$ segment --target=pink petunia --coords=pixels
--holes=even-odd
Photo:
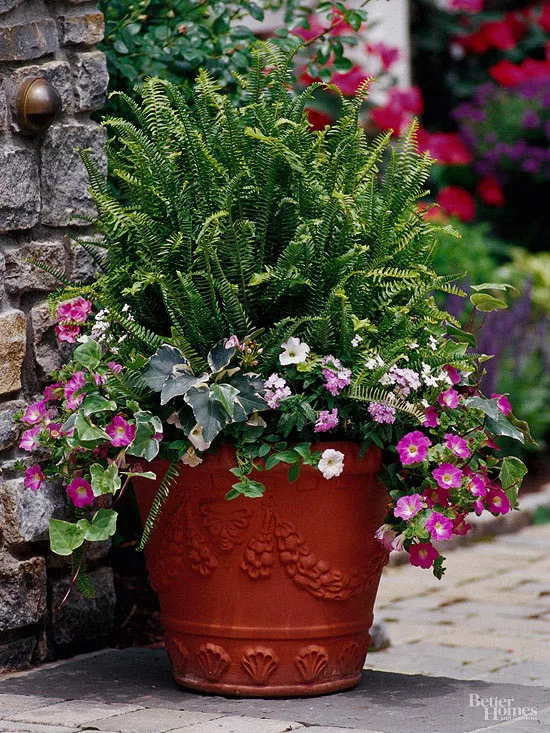
[[[411,565],[426,569],[432,566],[439,555],[438,551],[433,546],[431,543],[417,543],[410,546],[409,551],[409,561]]]
[[[64,386],[64,395],[66,399],[65,407],[69,410],[75,409],[82,403],[84,396],[81,391],[85,385],[85,373],[82,371],[76,371]]]
[[[397,532],[388,524],[382,524],[375,533],[375,538],[383,545],[386,550],[390,552],[393,548],[392,544],[397,536]]]
[[[61,324],[57,324],[54,329],[58,339],[60,342],[75,343],[77,342],[77,339],[80,334],[80,328],[77,324],[71,325]]]
[[[19,447],[23,450],[30,452],[34,451],[39,445],[39,440],[37,439],[42,429],[42,426],[37,425],[23,432],[19,445]]]
[[[395,516],[403,519],[408,520],[415,516],[423,509],[422,497],[418,494],[413,494],[398,498],[393,512]]]
[[[43,392],[43,397],[45,402],[54,401],[60,399],[63,395],[63,384],[60,382],[56,382],[46,386]]]
[[[465,521],[466,514],[462,513],[457,516],[453,521],[453,534],[461,536],[465,536],[472,529],[472,525]]]
[[[512,411],[512,407],[510,402],[507,396],[502,394],[496,393],[492,393],[491,396],[492,399],[497,399],[497,408],[506,416],[510,415]]]
[[[431,444],[431,440],[419,431],[412,431],[403,436],[396,446],[402,464],[407,465],[422,462],[426,457],[428,448]]]
[[[497,489],[490,489],[488,493],[487,492],[486,503],[487,507],[492,514],[507,514],[511,509],[510,501],[504,491]]]
[[[77,297],[63,302],[58,305],[56,312],[56,318],[58,322],[69,321],[81,323],[85,323],[92,308],[92,303],[81,296],[77,296]]]
[[[24,422],[30,425],[34,425],[42,421],[46,415],[46,405],[44,399],[42,401],[29,405],[21,419],[23,423]]]
[[[135,425],[132,425],[127,422],[122,415],[116,415],[105,428],[105,432],[109,435],[111,444],[115,447],[125,447],[131,444],[134,439],[136,431]]]
[[[453,452],[458,458],[468,459],[471,453],[466,440],[459,436],[447,432],[444,437],[446,446],[449,450]]]
[[[435,406],[431,406],[426,409],[423,422],[423,427],[436,428],[439,424],[439,420],[437,408]]]
[[[84,479],[78,477],[73,479],[66,487],[66,491],[68,496],[76,507],[81,508],[93,504],[94,496],[90,483]]]
[[[461,380],[461,376],[459,371],[454,367],[450,365],[444,365],[443,369],[446,371],[453,385],[459,384]]]
[[[438,397],[438,401],[442,406],[447,407],[453,409],[457,407],[459,403],[460,396],[458,392],[452,388],[451,388],[441,393]]]
[[[461,486],[463,474],[459,468],[449,463],[444,463],[432,471],[432,476],[440,487],[445,488],[457,488]]]
[[[430,533],[433,540],[440,541],[451,539],[453,532],[453,523],[451,519],[438,512],[432,512],[432,513],[426,522],[425,527]]]
[[[467,485],[467,488],[473,496],[478,497],[482,497],[486,496],[487,492],[486,483],[484,479],[481,475],[477,474],[473,474],[470,479]]]
[[[46,428],[52,438],[56,439],[61,436],[61,425],[62,424],[58,423],[51,422],[47,424]]]
[[[39,490],[43,483],[45,478],[41,468],[39,465],[33,465],[26,469],[24,473],[24,486],[34,491]]]

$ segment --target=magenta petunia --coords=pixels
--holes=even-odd
[[[76,507],[81,508],[93,504],[94,496],[90,483],[84,479],[79,477],[74,479],[66,486],[66,493]]]
[[[76,371],[64,386],[64,395],[66,400],[65,405],[66,409],[71,410],[76,409],[82,402],[84,398],[84,395],[81,391],[85,386],[86,379],[84,371]]]
[[[459,403],[460,396],[458,392],[452,388],[451,388],[441,393],[438,397],[438,401],[442,406],[447,407],[453,409],[457,407]]]
[[[46,386],[43,392],[43,396],[45,401],[54,401],[61,398],[63,395],[63,384],[60,382],[56,382]]]
[[[408,520],[415,516],[423,509],[423,504],[422,497],[418,494],[413,494],[398,498],[394,510],[393,509],[394,516],[407,520]]]
[[[117,363],[113,361],[109,361],[108,363],[107,361],[107,365],[112,372],[117,375],[122,371],[123,367],[122,365]]]
[[[442,507],[446,507],[449,502],[449,498],[450,494],[449,489],[443,488],[439,487],[428,487],[424,490],[422,495],[425,500],[428,507],[432,508],[436,505]]]
[[[80,334],[80,328],[77,324],[71,325],[61,324],[57,324],[54,329],[58,339],[61,342],[72,343],[76,343],[77,339]]]
[[[45,478],[41,468],[39,465],[33,465],[26,469],[24,473],[24,486],[34,491],[39,490],[43,483]]]
[[[42,429],[42,426],[37,425],[23,432],[19,445],[20,448],[26,451],[31,452],[37,448],[39,444],[38,437]]]
[[[509,416],[512,411],[512,407],[510,402],[507,396],[502,394],[496,393],[492,393],[491,396],[492,399],[497,399],[497,407],[505,416]]]
[[[485,508],[485,506],[482,498],[477,498],[473,503],[473,508],[477,516],[480,516],[483,512]]]
[[[46,404],[44,400],[37,402],[32,404],[27,407],[21,419],[21,421],[26,423],[30,425],[34,425],[40,422],[45,418],[47,410],[46,409]]]
[[[469,479],[467,486],[467,488],[473,496],[478,497],[482,497],[486,496],[487,492],[486,482],[484,478],[479,474],[473,474]]]
[[[511,509],[510,501],[504,491],[497,489],[490,489],[486,498],[486,505],[490,512],[494,514],[507,514]]]
[[[444,365],[443,369],[446,371],[453,385],[459,384],[461,380],[461,376],[459,371],[454,367],[450,365]]]
[[[453,521],[453,534],[461,536],[465,536],[472,529],[472,525],[465,521],[466,514],[462,513],[457,516]]]
[[[423,422],[423,427],[434,428],[439,425],[439,420],[437,408],[435,406],[431,406],[426,409]]]
[[[106,427],[105,432],[109,435],[111,444],[115,447],[125,447],[131,444],[134,439],[136,431],[136,427],[127,422],[122,415],[116,415]]]
[[[471,453],[466,440],[459,436],[447,432],[444,436],[446,447],[456,455],[457,457],[465,459],[469,458]]]
[[[429,532],[433,540],[438,541],[451,539],[453,532],[453,523],[451,519],[440,513],[434,511],[426,521],[425,527]]]
[[[409,561],[411,565],[427,569],[431,567],[439,555],[438,551],[433,546],[431,543],[418,543],[410,545],[409,549]]]
[[[62,424],[58,423],[51,422],[47,424],[46,429],[49,433],[51,438],[58,439],[61,435],[61,430]]]
[[[422,462],[426,457],[428,448],[431,446],[431,440],[419,431],[412,431],[403,436],[396,446],[402,464],[407,465]]]
[[[457,467],[449,463],[444,463],[432,471],[432,475],[433,477],[441,488],[457,488],[461,486],[462,482],[463,472]]]
[[[82,323],[86,322],[88,316],[92,308],[92,302],[78,295],[77,297],[63,302],[58,305],[56,312],[56,318],[58,322],[67,321]]]

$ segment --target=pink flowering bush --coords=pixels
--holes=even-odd
[[[92,169],[91,188],[98,210],[98,228],[109,257],[96,256],[100,274],[90,286],[69,286],[55,307],[60,341],[76,340],[72,360],[55,374],[39,400],[21,412],[21,450],[37,454],[32,466],[23,465],[27,488],[38,492],[43,480],[60,479],[73,512],[72,521],[51,520],[51,549],[65,556],[111,536],[116,529],[117,503],[135,474],[156,479],[148,464],[158,456],[170,461],[144,529],[142,546],[153,529],[179,470],[200,467],[205,454],[228,442],[235,450],[234,483],[226,499],[263,495],[262,473],[280,464],[287,466],[289,482],[298,480],[303,465],[313,467],[327,481],[346,474],[348,458],[340,440],[383,451],[383,480],[389,492],[388,514],[376,535],[387,549],[409,551],[411,563],[444,573],[440,543],[468,531],[468,515],[485,511],[500,515],[514,508],[525,468],[517,458],[497,456],[493,440],[498,434],[528,440],[528,427],[515,417],[505,395],[482,396],[480,389],[484,357],[473,354],[476,313],[506,306],[499,291],[485,285],[471,297],[472,312],[467,327],[436,305],[434,290],[464,296],[451,277],[440,277],[431,267],[437,224],[425,220],[417,208],[430,168],[429,155],[417,153],[414,123],[398,143],[387,150],[389,165],[379,173],[389,136],[369,144],[358,119],[365,88],[344,104],[344,115],[330,133],[313,131],[303,108],[313,89],[299,100],[287,88],[284,57],[269,47],[257,56],[269,68],[244,83],[260,85],[241,109],[227,104],[209,76],[201,73],[193,104],[172,85],[152,78],[143,88],[141,128],[124,123],[116,142],[118,187],[112,191]],[[188,145],[187,130],[200,144]]]

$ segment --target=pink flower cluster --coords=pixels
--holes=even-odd
[[[326,381],[325,388],[334,396],[338,396],[342,390],[350,384],[351,380],[351,370],[342,366],[341,361],[330,355],[323,357],[322,363],[323,366],[322,375]]]
[[[81,296],[60,303],[57,308],[56,315],[57,324],[55,330],[59,341],[64,341],[70,343],[75,343],[80,333],[80,324],[85,323],[92,308],[92,303]]]
[[[334,428],[337,427],[339,421],[337,408],[330,410],[324,410],[320,411],[319,415],[315,424],[314,432],[325,432]]]
[[[280,406],[281,402],[291,396],[291,391],[287,384],[286,380],[274,372],[264,383],[265,392],[263,398],[271,409],[276,409]]]

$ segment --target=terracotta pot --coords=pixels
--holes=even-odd
[[[193,469],[182,464],[179,480],[164,508],[161,519],[145,549],[150,577],[160,601],[166,646],[177,682],[189,688],[216,694],[261,697],[308,696],[352,688],[359,681],[369,644],[374,602],[382,569],[389,555],[372,536],[383,521],[389,496],[375,477],[380,468],[380,452],[374,448],[358,461],[359,446],[349,442],[323,443],[322,448],[332,447],[345,453],[345,468],[342,475],[326,481],[318,470],[306,466],[295,483],[287,483],[287,466],[283,464],[258,476],[267,487],[263,499],[238,498],[230,502],[224,498],[235,479],[228,469],[235,465],[233,452],[227,445]],[[146,517],[158,483],[142,479],[134,482],[142,518]],[[168,463],[157,461],[150,466],[160,480]]]

